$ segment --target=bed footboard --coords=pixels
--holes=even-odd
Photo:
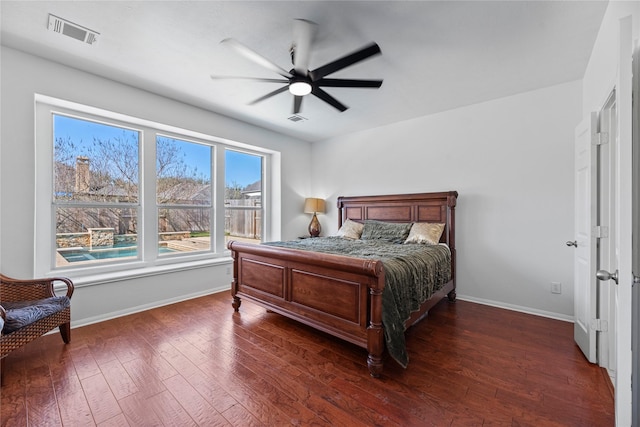
[[[232,241],[228,245],[234,261],[232,289],[232,305],[235,311],[239,310],[242,297],[251,300],[270,310],[303,323],[367,349],[368,353],[368,366],[372,376],[379,376],[383,367],[384,336],[382,326],[382,294],[384,286],[384,269],[381,261],[358,259],[336,255],[250,244]]]

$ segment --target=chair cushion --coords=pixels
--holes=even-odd
[[[4,334],[9,334],[15,331],[57,312],[61,311],[70,306],[70,299],[64,296],[28,301],[11,302],[3,301],[2,305],[6,311],[6,320],[2,332]]]

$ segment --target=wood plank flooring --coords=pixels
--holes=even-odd
[[[9,355],[5,363],[5,385],[0,389],[1,426],[230,426],[334,425],[341,426],[614,426],[613,394],[602,370],[586,361],[573,342],[572,324],[462,301],[452,304],[444,301],[431,310],[429,316],[406,333],[410,363],[406,370],[387,358],[382,378],[374,379],[368,375],[365,350],[265,310],[245,300],[238,315],[233,313],[230,294],[224,292],[72,330],[72,342],[65,346],[58,334],[48,335]]]

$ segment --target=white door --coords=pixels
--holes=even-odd
[[[632,262],[632,200],[633,196],[632,173],[632,56],[633,52],[632,35],[632,21],[630,16],[620,20],[618,63],[618,72],[616,84],[617,111],[618,115],[615,183],[616,193],[615,243],[618,264],[617,269],[618,284],[615,288],[616,312],[616,364],[615,399],[616,426],[630,426],[632,414],[632,391],[631,387],[632,367],[632,341],[631,337],[632,315],[632,289],[633,285]]]
[[[599,142],[597,147],[598,181],[597,199],[598,211],[595,233],[598,238],[596,268],[606,271],[615,271],[618,265],[615,227],[617,202],[615,198],[616,194],[616,160],[617,132],[616,95],[613,91],[599,114],[598,126]],[[615,381],[616,345],[615,335],[616,331],[616,283],[611,280],[605,280],[598,282],[598,316],[600,320],[595,323],[598,327],[597,348],[597,359],[600,366],[606,368],[610,377]]]
[[[596,319],[597,309],[597,281],[595,276],[596,240],[592,233],[593,219],[597,217],[597,204],[591,202],[596,200],[597,193],[597,163],[596,150],[592,140],[597,137],[597,114],[593,113],[577,126],[575,133],[575,241],[566,243],[575,247],[574,266],[574,339],[589,361],[593,363],[597,362],[596,343],[596,330],[592,326],[592,319]]]

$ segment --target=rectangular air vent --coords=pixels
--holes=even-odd
[[[91,45],[97,42],[97,40],[99,33],[51,14],[50,13],[48,27],[51,31],[62,34]]]

